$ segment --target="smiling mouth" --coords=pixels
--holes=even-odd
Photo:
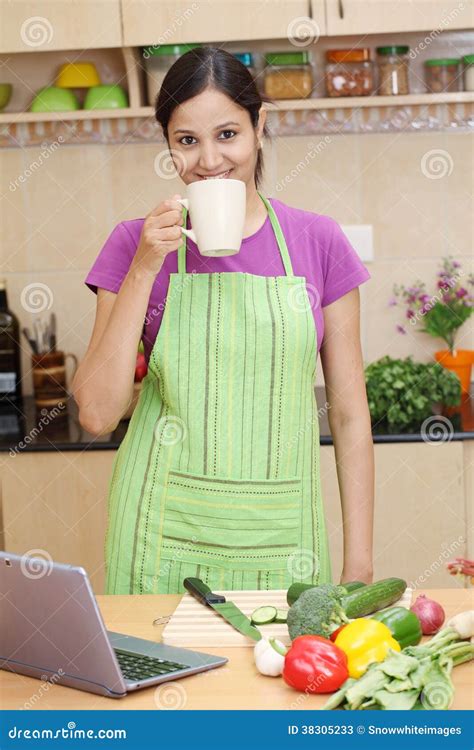
[[[224,172],[211,175],[198,175],[200,179],[226,179],[232,171],[232,168]]]

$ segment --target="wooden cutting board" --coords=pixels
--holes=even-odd
[[[186,592],[177,607],[163,631],[162,640],[165,644],[184,647],[253,647],[255,642],[237,631],[211,608],[201,604],[192,596]],[[259,590],[221,591],[227,600],[232,602],[248,617],[259,606],[270,605],[286,610],[288,606],[286,600],[286,589],[282,590]],[[276,637],[288,646],[290,641],[286,624],[271,623],[271,624],[258,627],[264,637]],[[407,588],[399,601],[391,606],[411,606],[412,589]]]

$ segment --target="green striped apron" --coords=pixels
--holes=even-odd
[[[178,249],[178,273],[171,273],[165,309],[138,402],[114,461],[108,500],[108,525],[105,545],[107,594],[175,593],[184,591],[183,579],[188,576],[201,577],[212,589],[283,589],[296,580],[316,584],[332,581],[320,481],[319,428],[314,386],[317,352],[316,330],[304,277],[294,276],[290,256],[276,215],[269,201],[259,194],[270,215],[286,275],[267,277],[240,272],[208,273],[186,273],[186,239]]]

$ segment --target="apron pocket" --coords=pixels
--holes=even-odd
[[[169,471],[164,519],[162,557],[200,565],[243,570],[286,570],[289,557],[297,550],[300,540],[302,493],[302,484],[300,478],[287,478],[278,480],[233,479],[222,477],[207,477],[179,471]]]

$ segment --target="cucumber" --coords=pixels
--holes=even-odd
[[[281,609],[277,609],[277,614],[274,621],[276,623],[286,623],[287,621],[287,610]]]
[[[251,622],[256,625],[261,625],[268,624],[276,620],[277,614],[277,609],[272,606],[261,606],[254,610],[251,616]]]
[[[348,594],[367,585],[367,584],[364,583],[360,581],[351,581],[353,582],[349,582],[341,584],[346,590]]]
[[[296,582],[291,584],[287,592],[287,602],[290,607],[299,597],[306,590],[317,587],[317,584],[309,584],[300,582]],[[348,593],[367,585],[359,581],[354,581],[341,584]]]
[[[406,581],[398,578],[387,578],[367,585],[350,593],[342,599],[342,605],[348,618],[356,618],[364,616],[390,606],[402,596],[407,586]]]

